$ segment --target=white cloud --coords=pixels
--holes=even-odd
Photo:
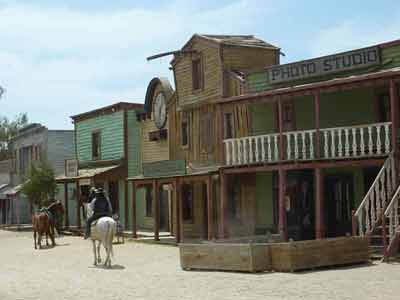
[[[219,7],[214,6],[210,11],[192,1],[179,0],[157,10],[135,8],[127,10],[116,10],[91,13],[60,7],[41,7],[29,5],[20,5],[13,1],[3,1],[0,7],[0,84],[7,89],[0,103],[0,114],[12,115],[22,112],[27,112],[32,121],[41,122],[50,127],[71,127],[68,116],[120,100],[131,101],[143,101],[145,90],[149,81],[154,76],[167,76],[172,80],[171,71],[168,70],[170,57],[147,63],[145,57],[160,52],[180,48],[193,33],[251,33],[254,28],[254,19],[269,10],[266,1],[251,1],[241,0]]]

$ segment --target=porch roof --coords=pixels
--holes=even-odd
[[[6,199],[6,198],[10,196],[14,196],[20,192],[22,188],[22,184],[20,184],[16,186],[10,186],[8,185],[4,186],[4,185],[0,187],[0,200]]]
[[[291,93],[300,92],[312,92],[316,90],[321,90],[336,86],[370,80],[385,79],[392,77],[400,76],[400,67],[389,68],[391,69],[380,70],[375,72],[371,72],[357,75],[353,75],[345,77],[335,78],[327,80],[310,83],[301,84],[293,86],[283,87],[260,92],[252,93],[220,99],[221,100],[215,101],[218,103],[224,103],[237,102],[249,100],[256,100],[257,98],[268,97],[280,96],[287,95]]]
[[[79,180],[80,179],[87,179],[92,178],[98,175],[103,174],[107,172],[113,171],[122,166],[120,165],[114,165],[110,166],[94,168],[83,168],[78,170],[78,176],[74,176],[68,177],[64,175],[60,175],[56,177],[56,181],[59,183],[63,182]]]
[[[147,177],[142,174],[137,176],[131,177],[129,177],[125,180],[130,181],[149,180],[162,179],[166,179],[179,178],[197,176],[206,175],[214,173],[219,171],[223,166],[221,165],[212,165],[214,166],[193,167],[187,167],[187,173],[182,175],[182,174],[171,175],[163,176],[147,176]]]

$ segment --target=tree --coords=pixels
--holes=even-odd
[[[12,157],[12,155],[9,150],[9,143],[12,138],[16,135],[21,128],[25,127],[28,123],[28,118],[26,112],[18,115],[12,120],[10,120],[6,117],[0,117],[0,161],[3,160],[8,159]]]
[[[29,171],[27,179],[22,187],[21,192],[26,195],[31,203],[36,205],[40,208],[48,205],[54,198],[57,191],[57,184],[55,179],[54,172],[51,167],[44,163],[37,164],[39,165],[32,164]]]

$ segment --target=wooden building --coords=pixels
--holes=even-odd
[[[148,176],[127,178],[133,183],[133,207],[138,207],[135,203],[145,201],[143,197],[138,199],[135,189],[147,185],[153,200],[153,226],[156,238],[158,240],[160,220],[160,187],[167,185],[172,199],[171,214],[175,230],[172,230],[178,241],[187,238],[211,239],[218,236],[219,214],[219,170],[223,165],[223,156],[222,131],[224,119],[219,101],[227,97],[241,95],[244,91],[244,75],[240,70],[249,70],[261,66],[267,66],[279,63],[280,49],[252,36],[194,35],[179,51],[169,52],[175,54],[171,63],[174,74],[176,92],[167,99],[166,120],[158,120],[154,114],[154,123],[162,123],[166,125],[169,147],[169,160],[160,160],[153,165],[154,169],[163,170],[160,174],[149,172]],[[249,124],[247,105],[234,105],[231,121],[241,125],[238,134],[244,136],[248,134]],[[158,111],[153,100],[147,95],[154,95],[156,100],[158,94],[150,83],[146,98],[147,114]],[[134,211],[132,215],[134,236],[136,237],[136,229],[139,215]],[[252,207],[246,204],[244,208],[248,214],[254,213]],[[146,149],[142,157],[149,156],[152,152]],[[152,143],[151,149],[160,149]],[[144,120],[143,129],[148,125]],[[244,227],[238,224],[238,229]],[[254,225],[249,225],[253,229]]]
[[[143,111],[143,104],[120,102],[115,104],[72,116],[75,128],[76,158],[71,161],[66,161],[66,170],[65,174],[57,177],[57,181],[62,188],[64,195],[66,210],[65,226],[76,225],[81,228],[83,217],[82,201],[88,197],[90,186],[103,187],[110,199],[113,207],[113,212],[119,215],[122,223],[129,228],[128,185],[124,178],[139,174],[140,162],[140,130],[136,115]]]

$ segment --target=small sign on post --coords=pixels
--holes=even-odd
[[[69,159],[65,160],[65,176],[68,177],[77,177],[78,175],[78,161],[75,159]]]

